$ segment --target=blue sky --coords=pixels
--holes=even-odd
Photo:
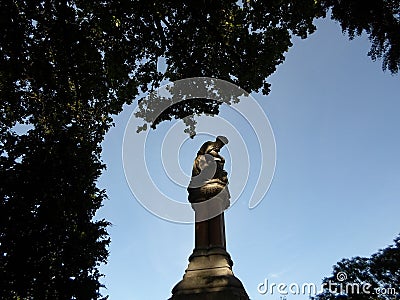
[[[272,89],[270,95],[253,94],[272,125],[276,143],[276,170],[270,189],[260,204],[251,211],[248,207],[250,186],[226,213],[227,248],[234,261],[233,272],[243,283],[252,300],[280,299],[280,294],[258,294],[257,285],[266,279],[275,283],[321,283],[322,278],[331,274],[332,266],[343,257],[367,256],[388,245],[399,232],[400,190],[400,144],[399,140],[400,118],[400,89],[399,78],[381,70],[381,62],[373,62],[366,56],[370,45],[366,36],[350,41],[343,35],[338,25],[329,20],[319,20],[317,32],[305,40],[293,39],[294,45],[286,55],[286,60],[270,78]],[[106,275],[103,281],[111,300],[169,299],[172,288],[182,277],[193,248],[194,229],[192,224],[181,224],[165,221],[148,212],[134,197],[125,178],[121,153],[125,127],[136,105],[131,105],[115,118],[116,126],[109,131],[103,144],[103,160],[108,166],[99,181],[99,186],[106,189],[109,199],[98,213],[98,218],[106,218],[114,224],[109,228],[111,241],[109,263],[100,269]],[[184,187],[169,180],[165,172],[157,168],[157,162],[170,158],[160,153],[158,146],[167,143],[165,139],[183,135],[181,122],[164,124],[156,131],[150,133],[148,146],[150,171],[165,193],[179,201],[186,201]],[[205,133],[183,143],[180,152],[170,159],[179,163],[184,178],[190,173],[192,161],[198,148],[209,136]],[[245,123],[227,114],[221,116],[237,129],[249,153],[258,151],[250,133],[247,137]],[[234,159],[235,148],[229,145],[222,154],[227,157],[227,168],[236,175],[242,170],[234,166],[244,162]],[[251,155],[248,180],[253,180],[260,167],[257,163],[262,154]],[[287,299],[309,299],[304,295],[288,295]],[[139,183],[145,174],[138,173],[135,181]],[[239,183],[231,177],[231,186]],[[149,192],[149,198],[158,196]]]

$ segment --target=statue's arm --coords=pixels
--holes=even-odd
[[[202,145],[197,154],[198,155],[203,155],[207,153],[209,153],[207,152],[211,150],[209,149],[212,142],[208,141],[209,142],[206,142]]]

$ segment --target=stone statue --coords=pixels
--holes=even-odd
[[[222,147],[228,143],[228,139],[223,136],[218,136],[215,141],[208,141],[201,146],[194,161],[192,172],[192,177],[188,187],[188,199],[195,211],[196,225],[195,239],[196,243],[196,248],[200,248],[204,249],[215,246],[225,248],[225,233],[223,212],[230,206],[230,196],[228,188],[228,180],[227,173],[224,169],[225,160],[219,153]]]
[[[230,195],[227,187],[228,181],[227,173],[224,168],[225,159],[218,153],[224,145],[228,144],[228,139],[223,136],[218,136],[215,141],[208,141],[203,144],[197,153],[197,155],[194,161],[192,172],[192,177],[188,187],[189,197],[189,201],[192,203],[196,203],[208,200],[217,196],[221,193],[220,198],[224,200],[225,208],[229,207],[229,201]]]
[[[189,258],[189,264],[181,281],[176,284],[172,291],[172,297],[168,300],[219,300],[223,299],[238,300],[250,300],[240,280],[234,275],[232,270],[233,262],[229,254],[226,250],[226,244],[224,212],[229,206],[230,198],[227,173],[224,169],[225,160],[219,153],[222,147],[228,143],[228,139],[223,136],[218,136],[215,141],[209,141],[203,144],[198,152],[193,164],[192,177],[188,187],[189,200],[195,212],[195,246],[192,254]]]

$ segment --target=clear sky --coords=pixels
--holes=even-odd
[[[305,40],[293,39],[294,45],[286,55],[286,60],[269,79],[273,86],[269,96],[253,95],[270,121],[276,141],[276,170],[270,189],[259,205],[253,209],[248,209],[249,191],[245,191],[226,213],[227,248],[234,261],[233,272],[243,283],[252,300],[272,299],[280,300],[280,295],[260,294],[256,287],[267,278],[270,283],[314,283],[319,286],[323,277],[330,275],[334,264],[344,257],[368,256],[391,243],[399,232],[400,192],[400,89],[399,78],[381,70],[381,62],[372,62],[367,55],[370,45],[366,36],[350,41],[341,33],[340,26],[329,20],[317,21],[318,31]],[[193,249],[193,224],[181,224],[165,221],[145,210],[132,194],[125,178],[122,159],[122,146],[125,128],[136,103],[115,117],[115,127],[110,130],[103,144],[103,160],[108,166],[99,181],[99,186],[106,189],[109,199],[98,213],[98,218],[105,218],[114,224],[108,229],[111,240],[109,263],[101,268],[106,277],[102,279],[112,300],[169,299],[173,287],[182,277],[187,266],[187,260]],[[184,140],[182,122],[164,123],[159,129],[149,134],[148,157],[150,174],[164,192],[178,201],[186,201],[185,187],[170,180],[158,162],[165,160],[179,163],[183,179],[188,176],[198,147],[211,137],[205,133],[192,140]],[[260,170],[260,158],[267,154],[257,154],[257,144],[252,142],[251,134],[247,135],[245,122],[236,119],[223,111],[221,118],[236,129],[251,157],[247,168],[239,175],[244,160],[235,159],[235,136],[221,127],[220,134],[227,135],[232,141],[222,153],[227,159],[231,187],[238,184],[241,176],[254,180],[253,176]],[[175,145],[174,138],[182,145],[179,152],[171,156],[161,153],[160,145]],[[138,183],[147,175],[138,171],[134,180]],[[287,299],[309,299],[306,295],[289,295]],[[158,196],[149,190],[149,198]]]

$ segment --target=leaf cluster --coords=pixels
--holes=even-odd
[[[388,70],[393,74],[398,73],[400,65],[400,2],[396,0],[368,0],[364,1],[354,0],[322,0],[322,5],[326,8],[332,8],[332,19],[338,21],[342,28],[343,32],[347,33],[351,39],[364,33],[367,34],[371,43],[371,48],[368,54],[373,60],[382,59],[382,70]]]
[[[172,81],[194,77],[210,77],[228,81],[239,86],[248,92],[259,91],[268,94],[270,85],[267,81],[267,77],[275,72],[277,66],[284,61],[284,54],[292,45],[291,40],[292,34],[304,38],[316,29],[313,23],[314,19],[323,15],[323,10],[321,5],[313,0],[301,1],[286,1],[276,0],[264,2],[260,1],[218,1],[202,0],[195,3],[187,1],[180,2],[168,1],[153,2],[148,4],[146,11],[152,11],[151,16],[147,22],[147,28],[151,33],[148,38],[153,39],[155,47],[153,53],[149,58],[155,66],[160,57],[164,59],[166,67],[164,72],[160,74],[163,80]],[[159,116],[155,123],[151,123],[152,127],[165,120],[175,119],[184,119],[191,124],[195,123],[191,115],[208,114],[214,115],[220,111],[213,101],[187,101],[179,103]],[[138,115],[144,115],[142,110]]]
[[[319,294],[314,298],[317,300],[336,300],[340,299],[357,300],[369,300],[373,299],[386,300],[392,300],[397,296],[392,292],[399,292],[400,282],[400,235],[394,239],[394,244],[382,249],[375,253],[370,257],[356,257],[349,259],[343,259],[333,267],[332,277],[328,277],[323,280],[326,288],[323,293]],[[339,272],[344,272],[347,278],[341,281],[336,277]],[[331,283],[331,286],[336,287],[343,286],[342,292],[339,288],[333,288],[333,291],[328,288],[328,283]],[[353,288],[345,289],[346,285],[358,285],[359,289]]]

